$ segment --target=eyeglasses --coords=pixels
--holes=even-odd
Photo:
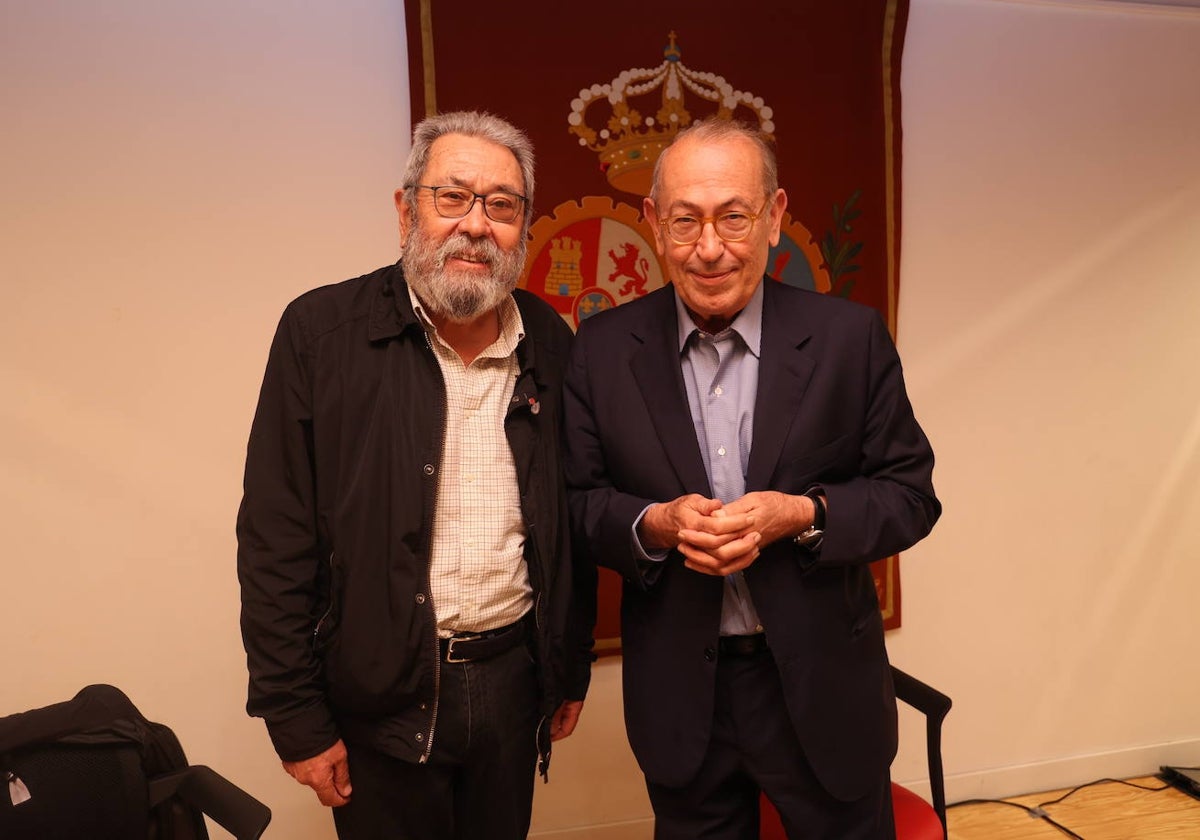
[[[747,213],[740,211],[731,211],[715,216],[698,217],[686,214],[672,216],[658,222],[676,245],[688,245],[696,243],[701,237],[705,225],[711,222],[717,237],[726,242],[739,242],[745,240],[750,234],[756,221],[763,214],[771,200],[769,196],[757,213]]]
[[[434,207],[438,214],[445,218],[461,218],[470,213],[477,201],[482,201],[485,215],[492,221],[502,223],[512,223],[518,218],[524,203],[529,200],[524,196],[506,191],[498,191],[485,194],[479,194],[463,187],[447,185],[443,186],[435,186],[416,184],[416,188],[430,190],[433,194]]]

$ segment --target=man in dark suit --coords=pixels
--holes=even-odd
[[[713,121],[682,131],[657,162],[653,190],[643,205],[672,284],[643,298],[586,320],[579,330],[566,380],[569,503],[577,541],[625,578],[622,609],[625,717],[630,742],[646,778],[660,840],[757,839],[759,791],[776,803],[791,838],[892,838],[889,767],[896,750],[896,709],[877,598],[868,563],[912,546],[929,532],[941,511],[930,481],[934,457],[906,396],[899,358],[881,317],[870,308],[763,279],[770,246],[778,242],[787,195],[778,187],[774,152],[758,133],[735,123]]]

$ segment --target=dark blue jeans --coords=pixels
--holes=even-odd
[[[477,662],[441,664],[440,697],[431,753],[427,764],[404,761],[357,744],[347,744],[352,792],[350,803],[333,811],[339,840],[525,840],[529,827],[537,756],[538,692],[535,665],[524,643],[492,658]]]

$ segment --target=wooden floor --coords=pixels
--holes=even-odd
[[[1184,840],[1200,840],[1200,801],[1173,788],[1157,791],[1143,790],[1123,784],[1111,782],[1090,786],[1078,791],[1062,802],[1043,806],[1050,818],[1085,840],[1158,840],[1163,837]],[[1065,834],[1043,820],[1031,817],[1022,809],[1004,804],[983,803],[955,806],[948,810],[948,840],[1061,840],[1072,835]],[[1066,793],[1070,789],[1013,797],[1007,800],[1032,807],[1054,800]],[[1165,783],[1152,776],[1127,780],[1131,783],[1154,788],[1162,787]]]

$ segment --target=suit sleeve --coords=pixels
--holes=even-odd
[[[599,362],[589,359],[589,350],[595,336],[584,321],[574,342],[565,379],[564,408],[567,442],[567,489],[572,528],[577,548],[587,552],[595,563],[613,569],[628,581],[645,588],[653,577],[646,574],[646,566],[636,555],[631,539],[633,524],[646,506],[657,501],[618,491],[614,486],[605,461],[604,447],[597,420],[597,407],[593,402],[595,365]]]
[[[871,562],[907,549],[929,533],[942,511],[932,486],[933,450],[915,417],[906,392],[900,359],[881,316],[872,312],[868,334],[866,411],[862,429],[860,473],[845,480],[821,483],[828,505],[825,537],[815,561],[820,565]]]
[[[574,532],[567,526],[560,535],[559,557],[570,557],[570,562],[563,571],[569,580],[564,628],[565,668],[564,697],[568,700],[584,700],[590,683],[592,664],[595,660],[593,631],[597,615],[597,574],[584,545],[574,537]],[[550,320],[559,339],[556,343],[562,358],[568,358],[574,336],[557,313],[550,313]],[[565,459],[568,450],[565,419],[561,418],[558,428],[561,458]],[[561,469],[557,471],[559,499],[566,500],[565,465],[560,460]]]
[[[313,647],[313,631],[328,602],[326,556],[318,537],[312,437],[312,399],[309,364],[300,321],[294,305],[283,316],[273,341],[248,443],[243,496],[237,519],[238,573],[241,589],[241,628],[248,661],[249,681],[247,712],[264,718],[276,750],[283,760],[299,760],[316,755],[333,744],[339,737],[323,691],[320,665]]]
[[[567,657],[564,693],[567,700],[584,700],[590,683],[592,665],[596,658],[594,647],[594,628],[597,616],[597,571],[585,548],[579,545],[569,546],[564,549],[572,557],[570,573],[571,582],[570,603],[565,630],[565,645]],[[566,541],[569,545],[575,542],[569,535]]]

